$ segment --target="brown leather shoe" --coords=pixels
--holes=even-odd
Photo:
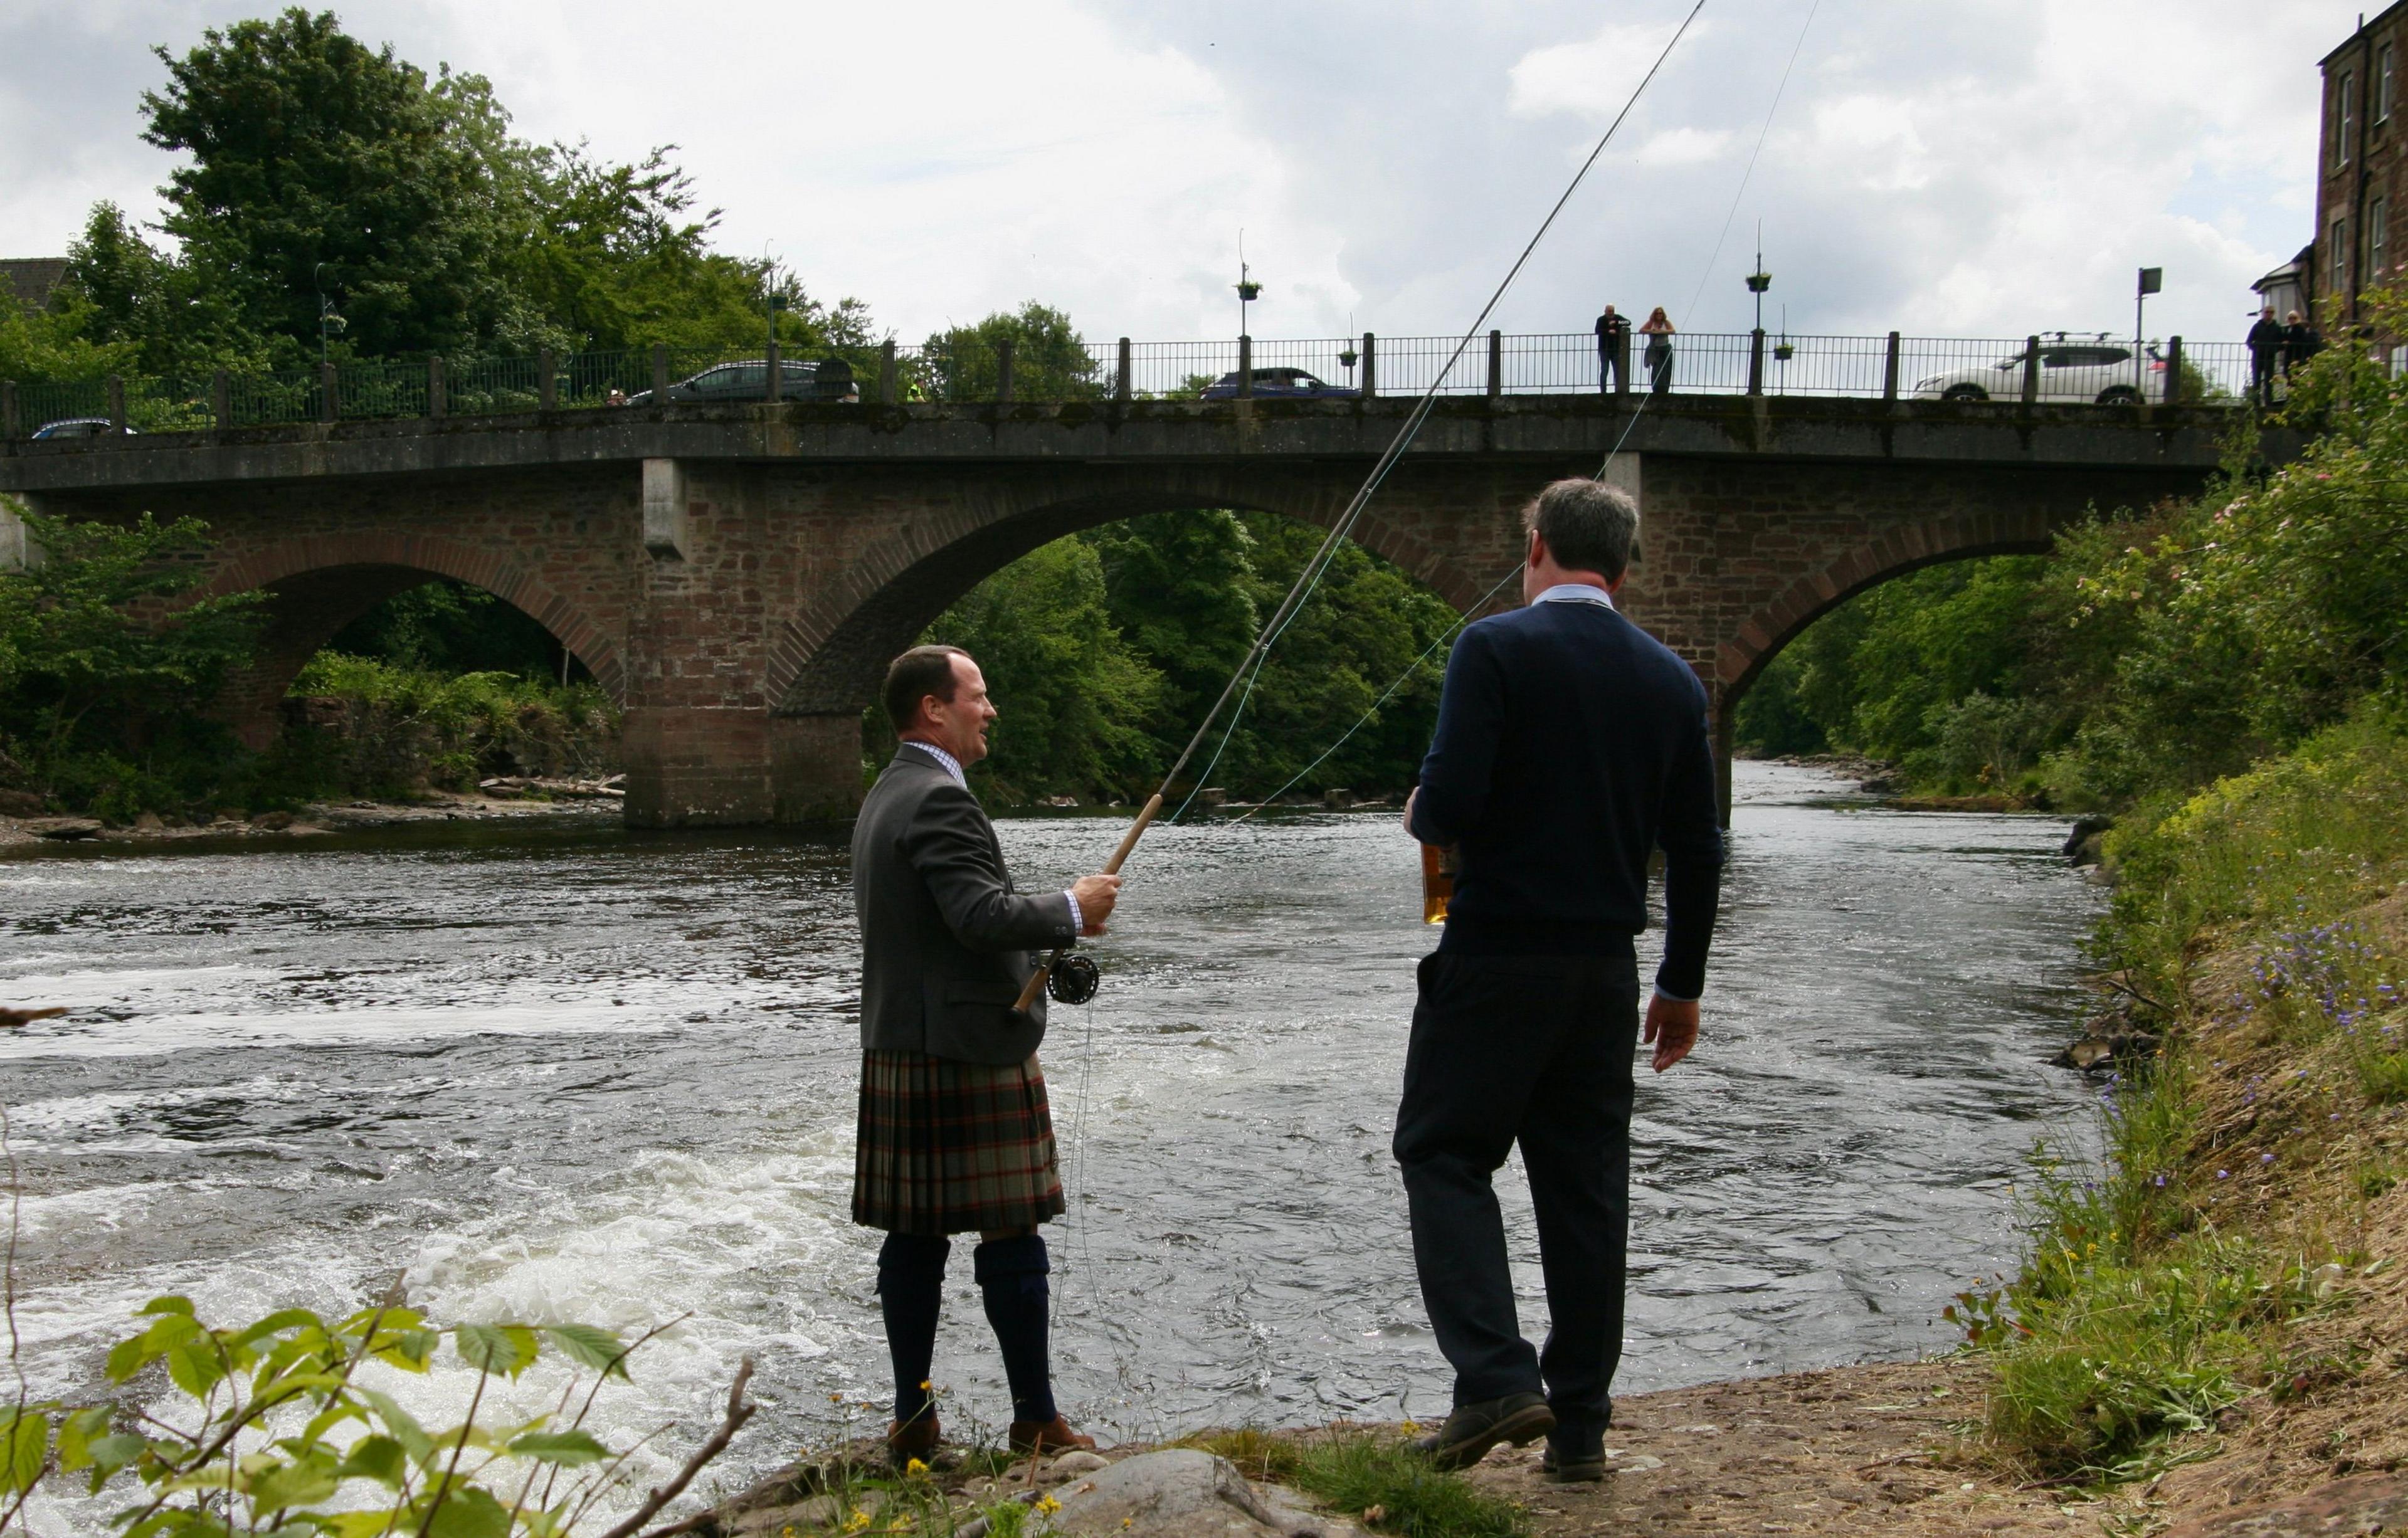
[[[1045,1456],[1074,1450],[1093,1451],[1096,1445],[1095,1439],[1076,1432],[1058,1413],[1050,1422],[1013,1421],[1009,1431],[1009,1445],[1013,1454]]]
[[[931,1460],[942,1439],[937,1416],[931,1408],[908,1422],[890,1424],[886,1441],[890,1461],[897,1469],[903,1468],[915,1459],[924,1463]]]

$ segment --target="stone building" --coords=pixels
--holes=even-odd
[[[2404,111],[2402,70],[2408,67],[2408,0],[2401,0],[2359,24],[2351,36],[2321,60],[2323,93],[2318,161],[2316,233],[2308,264],[2316,322],[2329,332],[2358,320],[2363,291],[2398,278],[2407,254],[2397,244],[2408,229],[2408,148],[2403,148]]]

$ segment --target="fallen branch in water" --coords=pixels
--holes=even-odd
[[[735,1434],[756,1413],[757,1405],[744,1402],[743,1393],[754,1368],[750,1357],[743,1359],[729,1390],[725,1414],[718,1429],[697,1448],[672,1480],[653,1489],[634,1514],[604,1533],[601,1538],[634,1538],[661,1509],[682,1493],[700,1470],[725,1450]],[[685,1531],[688,1525],[682,1524],[669,1531]]]

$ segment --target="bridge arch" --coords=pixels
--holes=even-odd
[[[946,509],[871,544],[844,566],[772,639],[765,691],[777,714],[791,716],[856,716],[872,700],[887,662],[976,583],[1047,543],[1082,531],[1149,513],[1218,507],[1273,513],[1328,528],[1342,516],[1347,498],[1336,491],[1299,496],[1292,481],[1272,490],[1244,475],[1207,470],[1162,476],[1098,491],[1091,477],[1016,486],[1001,494],[967,495]],[[1383,516],[1376,502],[1356,523],[1351,536],[1462,610],[1475,605],[1503,568],[1484,576],[1430,546],[1405,521]]]
[[[619,641],[585,610],[520,565],[489,549],[439,536],[366,530],[348,534],[307,535],[246,547],[204,586],[211,595],[265,590],[275,597],[253,664],[225,683],[217,710],[254,748],[272,741],[280,726],[279,704],[308,660],[346,626],[388,599],[436,578],[450,578],[486,591],[514,606],[546,628],[614,699],[625,698],[626,672]]]
[[[1744,621],[1715,651],[1713,684],[1726,760],[1732,715],[1738,703],[1784,648],[1818,619],[1872,587],[1927,566],[1992,555],[2048,553],[2059,520],[2037,508],[2028,512],[1990,512],[1936,518],[1901,524],[1849,550],[1795,582]]]

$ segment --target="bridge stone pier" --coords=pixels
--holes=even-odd
[[[547,626],[624,705],[629,820],[651,827],[804,821],[846,816],[864,790],[859,722],[890,658],[981,578],[1053,538],[1146,511],[1231,506],[1332,524],[1412,404],[1379,399],[928,406],[798,404],[560,411],[515,417],[352,423],[7,445],[0,452],[0,489],[55,517],[201,517],[216,534],[205,587],[272,593],[270,628],[258,662],[216,705],[254,744],[273,736],[281,697],[305,660],[344,625],[395,592],[438,576],[484,587]],[[2086,513],[2196,491],[2215,463],[2227,411],[1673,397],[1647,404],[1553,396],[1442,400],[1354,533],[1461,609],[1516,600],[1520,508],[1545,480],[1600,468],[1640,498],[1643,531],[1624,607],[1699,669],[1722,722],[1764,665],[1811,619],[1874,582],[1942,560],[2045,548],[2055,528]]]

